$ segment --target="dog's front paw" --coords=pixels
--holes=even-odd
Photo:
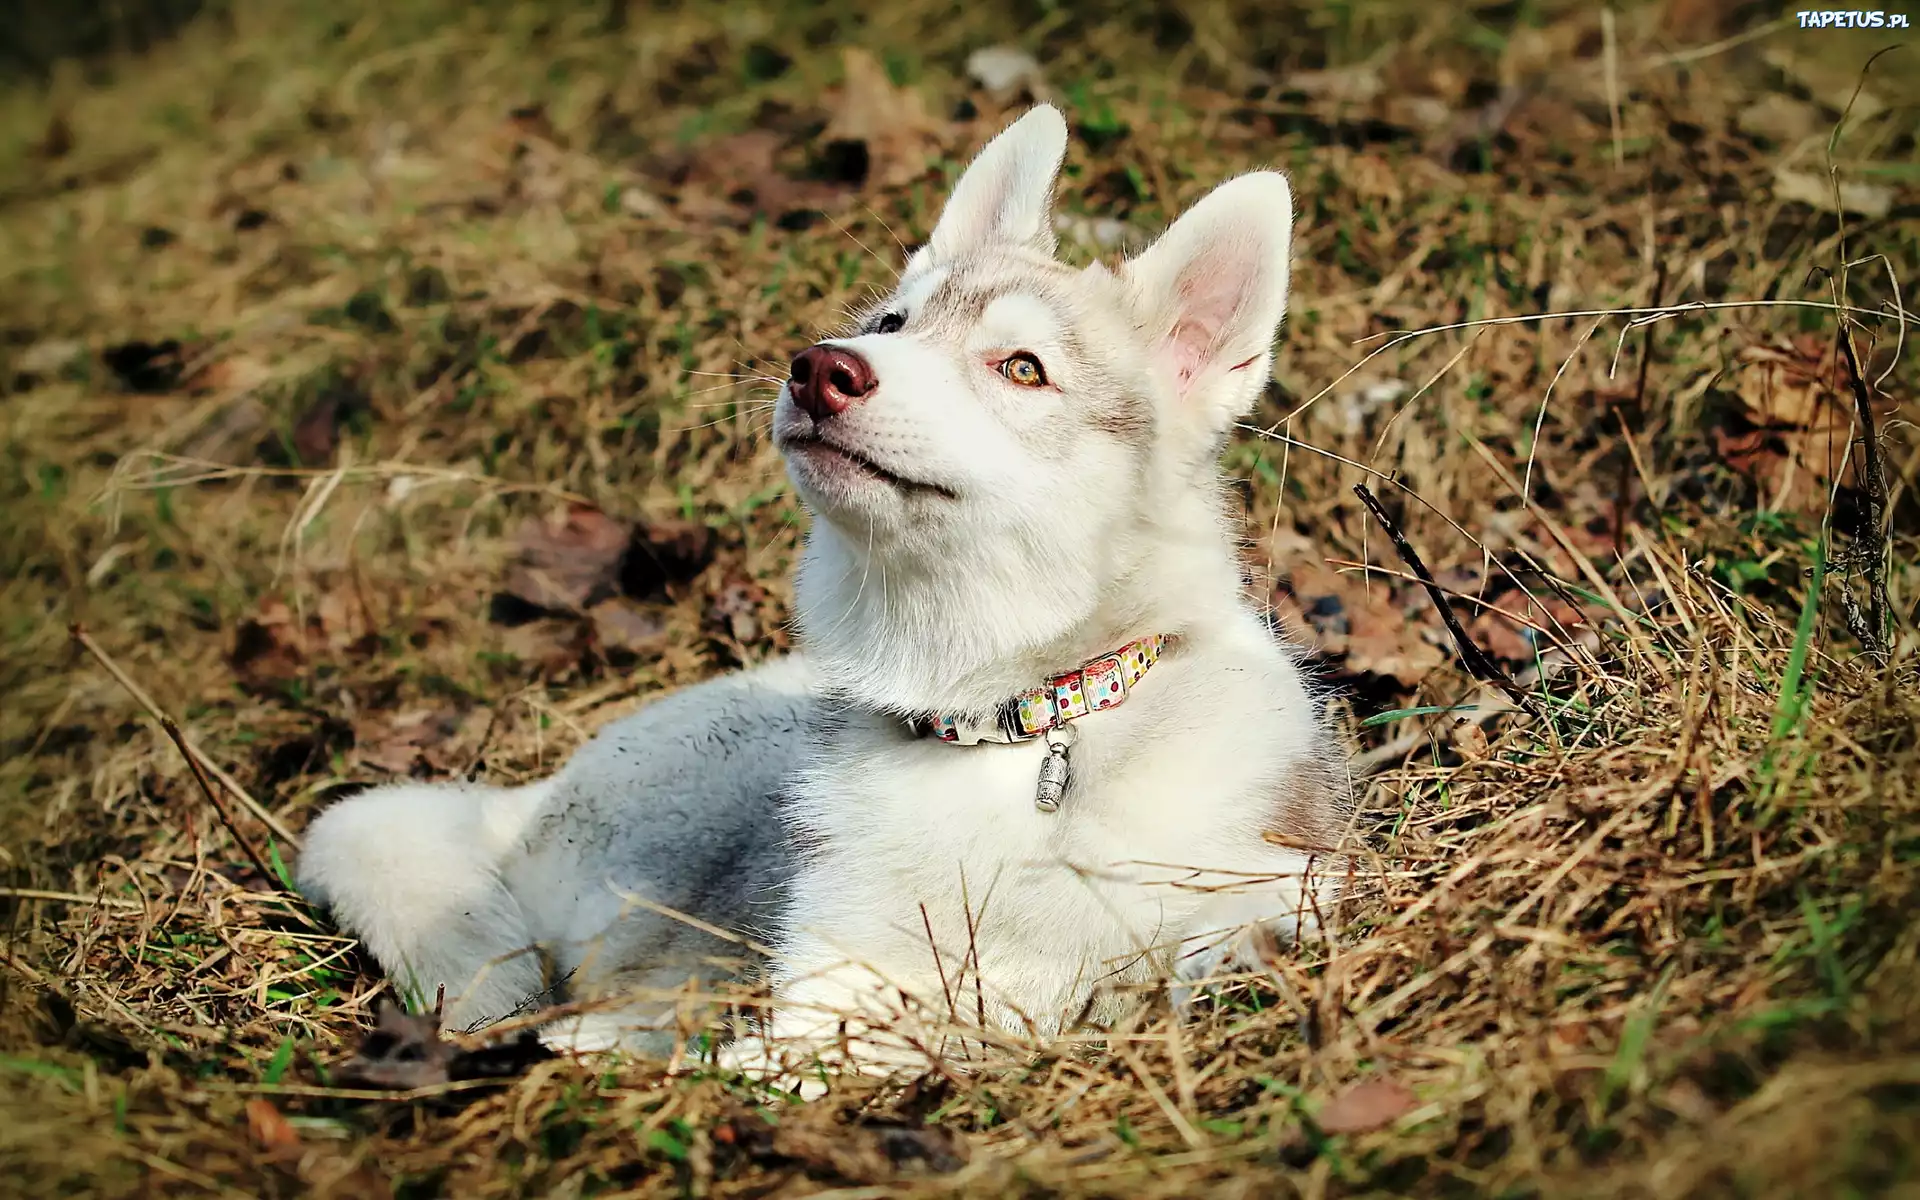
[[[751,1039],[741,1039],[724,1044],[716,1050],[715,1064],[718,1068],[737,1074],[767,1087],[794,1095],[803,1101],[812,1101],[824,1096],[830,1091],[825,1065],[810,1056],[799,1062],[794,1056],[780,1054],[767,1042]]]

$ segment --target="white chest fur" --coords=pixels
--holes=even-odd
[[[1036,809],[1033,794],[1046,743],[962,747],[912,737],[899,723],[861,714],[829,741],[799,777],[791,812],[802,842],[814,846],[797,880],[780,974],[789,991],[834,1004],[858,986],[840,965],[855,962],[925,1002],[1018,1030],[1057,1031],[1115,987],[1212,966],[1221,956],[1209,946],[1246,920],[1283,921],[1300,905],[1305,856],[1274,846],[1262,834],[1285,828],[1292,776],[1316,763],[1310,700],[1285,656],[1263,641],[1246,647],[1186,650],[1157,667],[1123,706],[1077,722],[1072,784],[1058,812]]]

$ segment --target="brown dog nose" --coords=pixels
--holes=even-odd
[[[848,349],[818,343],[800,353],[790,366],[789,394],[796,405],[817,421],[823,421],[845,410],[871,393],[876,386],[873,370],[865,359]]]

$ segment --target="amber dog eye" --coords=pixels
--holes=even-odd
[[[1039,387],[1047,385],[1047,377],[1038,359],[1030,353],[1023,352],[1012,356],[1001,363],[999,369],[1001,374],[1011,382],[1024,387]]]
[[[897,313],[887,313],[880,318],[874,331],[879,334],[889,334],[899,331],[904,325],[906,317]]]

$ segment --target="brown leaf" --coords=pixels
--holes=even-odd
[[[557,518],[528,518],[517,531],[518,557],[505,582],[504,591],[535,608],[567,612],[579,612],[618,591],[622,564],[632,535],[628,526],[595,509],[577,505]]]
[[[645,523],[635,532],[620,571],[620,587],[628,596],[644,600],[664,596],[670,585],[689,581],[702,572],[712,561],[716,549],[713,530],[701,522],[676,519],[667,519]]]
[[[1028,52],[1016,46],[996,45],[977,49],[970,54],[964,65],[967,73],[994,101],[1005,104],[1021,98],[1036,100],[1048,98],[1049,89],[1039,62]]]
[[[431,1014],[409,1015],[392,1002],[382,1001],[377,1014],[375,1028],[364,1037],[353,1058],[336,1070],[335,1079],[341,1086],[412,1091],[456,1081],[510,1078],[524,1073],[531,1065],[554,1057],[532,1030],[524,1030],[514,1037],[466,1050],[441,1038],[438,1021]]]
[[[742,644],[750,644],[759,641],[762,631],[760,609],[768,597],[767,590],[745,576],[737,576],[728,580],[715,598],[709,610],[710,617],[735,641]]]
[[[664,645],[667,633],[665,622],[656,614],[645,612],[619,600],[610,600],[595,606],[588,611],[595,639],[604,647],[638,653],[656,651]]]
[[[1331,1134],[1359,1133],[1386,1127],[1415,1108],[1419,1100],[1410,1088],[1394,1079],[1382,1076],[1367,1079],[1352,1086],[1338,1096],[1317,1114],[1315,1122],[1323,1132]]]
[[[194,394],[222,392],[235,395],[245,394],[257,388],[271,378],[272,370],[267,364],[249,355],[236,353],[204,363],[183,381],[184,388]]]
[[[1761,502],[1771,508],[1805,512],[1821,511],[1837,474],[1843,486],[1853,480],[1852,461],[1848,454],[1851,415],[1844,367],[1835,364],[1831,345],[1821,336],[1809,335],[1746,346],[1737,354],[1734,388],[1751,429],[1735,424],[1715,426],[1711,431],[1717,453],[1734,470],[1749,477],[1762,490]]]
[[[843,188],[820,181],[796,179],[780,170],[778,158],[787,145],[781,134],[768,130],[756,130],[711,142],[698,150],[673,172],[677,206],[683,215],[709,220],[738,218],[743,212],[778,217],[789,212],[823,207],[845,194]]]
[[[1660,29],[1681,44],[1691,45],[1711,42],[1732,32],[1733,22],[1741,7],[1737,0],[1667,0],[1660,15]]]
[[[1470,763],[1483,761],[1489,757],[1489,739],[1484,727],[1477,722],[1467,719],[1459,719],[1451,729],[1451,742],[1463,761]]]
[[[1337,68],[1293,71],[1285,76],[1283,86],[1287,91],[1300,93],[1312,99],[1348,104],[1364,104],[1382,93],[1387,87],[1377,68],[1369,63]]]
[[[1758,423],[1808,428],[1834,416],[1826,409],[1832,396],[1833,367],[1825,340],[1804,336],[1798,339],[1746,346],[1737,355],[1736,389],[1742,402]]]
[[[409,1015],[396,1004],[382,1002],[376,1017],[376,1027],[365,1036],[353,1057],[334,1072],[335,1081],[342,1087],[408,1090],[444,1084],[451,1079],[449,1068],[455,1048],[439,1037],[438,1022],[430,1015]]]
[[[441,774],[461,768],[472,756],[473,743],[484,728],[486,717],[478,712],[464,717],[453,710],[414,710],[406,713],[368,713],[355,722],[355,759],[361,765],[398,776],[411,776],[421,770]]]
[[[256,1145],[276,1157],[290,1152],[297,1154],[300,1148],[301,1140],[298,1132],[270,1100],[255,1097],[246,1103],[245,1110],[250,1136]]]
[[[1836,205],[1843,211],[1873,218],[1885,217],[1891,211],[1896,195],[1891,187],[1881,184],[1842,179],[1836,182],[1824,174],[1798,170],[1781,165],[1775,167],[1773,175],[1773,193],[1776,199],[1802,203],[1822,212],[1831,212]]]
[[[125,390],[141,394],[165,394],[178,385],[183,374],[187,352],[177,339],[168,339],[155,343],[137,340],[112,345],[102,350],[100,358]]]
[[[1766,94],[1737,113],[1735,119],[1738,128],[1749,135],[1766,139],[1778,145],[1793,146],[1815,137],[1831,124],[1816,107],[1801,100],[1776,92]]]
[[[32,157],[49,162],[63,158],[74,149],[75,139],[70,120],[65,113],[56,112],[51,117],[41,136],[30,148],[29,152]]]
[[[342,403],[336,395],[326,395],[316,401],[296,422],[291,438],[293,453],[299,465],[310,467],[324,466],[332,461],[339,442],[339,430],[343,413]]]
[[[966,1165],[971,1153],[963,1137],[939,1126],[909,1127],[876,1124],[809,1128],[783,1121],[779,1126],[769,1128],[764,1121],[747,1117],[723,1125],[714,1140],[740,1148],[758,1160],[782,1160],[798,1164],[814,1177],[832,1178],[856,1184],[881,1183],[904,1175],[949,1174]]]
[[[1342,659],[1347,672],[1392,678],[1407,686],[1414,686],[1447,659],[1446,652],[1423,637],[1424,622],[1405,616],[1391,586],[1377,581],[1370,589],[1362,580],[1315,563],[1292,571],[1286,594],[1276,598],[1276,609],[1286,623],[1309,637],[1304,638],[1322,653]]]
[[[1683,1078],[1675,1081],[1662,1090],[1657,1097],[1660,1105],[1683,1119],[1696,1124],[1706,1124],[1721,1116],[1721,1110],[1693,1080]]]
[[[863,183],[870,189],[899,187],[921,177],[942,142],[942,126],[931,117],[917,91],[894,85],[880,62],[867,50],[849,46],[843,50],[844,81],[837,95],[831,119],[821,136],[823,145],[845,144],[863,146],[867,165]]]
[[[576,619],[548,619],[521,624],[505,630],[500,635],[500,649],[534,670],[539,677],[550,682],[564,678],[580,666],[591,650],[591,625]]]
[[[328,652],[340,652],[356,646],[370,632],[368,615],[351,592],[335,589],[322,592],[309,604],[304,620],[279,597],[265,599],[254,617],[242,621],[236,628],[228,663],[243,682],[256,685],[275,683],[298,677],[312,657]]]
[[[1372,606],[1362,612],[1350,637],[1345,663],[1349,671],[1392,678],[1409,687],[1418,683],[1447,660],[1446,652],[1421,636],[1422,625],[1382,606]]]
[[[1539,652],[1553,645],[1553,641],[1541,635],[1534,626],[1550,631],[1555,639],[1597,647],[1597,615],[1585,613],[1556,596],[1548,595],[1532,601],[1519,591],[1510,591],[1492,599],[1499,610],[1483,609],[1467,625],[1469,636],[1493,657],[1513,663],[1532,663]],[[1531,625],[1514,620],[1508,613],[1525,618]]]
[[[282,600],[272,598],[263,603],[257,615],[241,622],[235,631],[234,641],[228,657],[229,665],[243,681],[256,684],[282,681],[299,676],[306,660],[306,638],[292,612]]]

